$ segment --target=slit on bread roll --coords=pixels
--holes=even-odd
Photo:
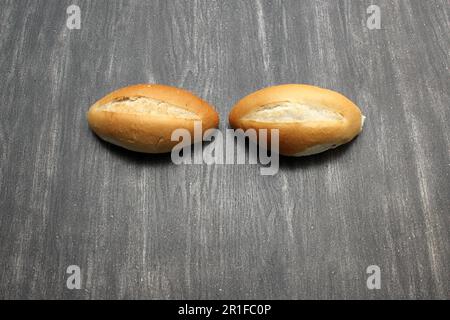
[[[360,110],[353,102],[337,92],[309,85],[293,84],[286,84],[265,88],[246,96],[235,105],[229,115],[229,122],[234,129],[240,128],[244,130],[253,129],[257,130],[262,129],[279,129],[279,153],[288,156],[304,156],[319,153],[336,147],[350,141],[361,132],[364,120],[365,119]]]
[[[119,89],[109,94],[92,105],[87,113],[87,117],[90,128],[103,140],[133,151],[148,153],[163,153],[171,151],[178,141],[170,141],[173,130],[182,128],[189,130],[194,138],[194,121],[201,121],[203,131],[218,127],[219,117],[214,108],[206,102],[188,91],[170,86],[154,84],[140,84]]]

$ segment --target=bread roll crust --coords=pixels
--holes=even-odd
[[[285,84],[261,89],[241,99],[232,109],[229,116],[229,122],[233,128],[250,129],[279,129],[280,146],[279,154],[290,156],[300,156],[318,153],[348,142],[358,135],[362,128],[362,114],[358,107],[351,101],[341,94],[334,91],[309,85],[295,84]],[[274,122],[263,120],[246,119],[247,115],[256,112],[266,105],[292,103],[326,110],[340,115],[341,119],[331,119],[326,121],[310,119],[306,121]]]
[[[87,113],[87,117],[90,128],[102,139],[130,150],[147,153],[161,153],[170,152],[178,142],[171,140],[171,135],[174,130],[182,128],[187,129],[191,134],[192,140],[194,136],[194,121],[202,121],[202,131],[217,127],[219,122],[218,114],[212,106],[197,96],[185,90],[169,86],[157,84],[139,84],[119,89],[105,96],[92,105]],[[138,98],[147,98],[169,104],[196,114],[198,119],[175,117],[168,114],[155,114],[120,112],[120,107],[110,111],[102,107],[113,102]]]

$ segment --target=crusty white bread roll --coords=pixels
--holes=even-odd
[[[232,109],[229,116],[229,122],[233,128],[250,129],[279,129],[279,153],[288,156],[304,156],[319,153],[338,146],[348,142],[361,132],[364,120],[360,110],[353,102],[337,92],[309,85],[293,84],[288,84],[264,88],[245,97],[236,104]]]
[[[169,86],[156,84],[140,84],[119,89],[109,94],[92,105],[87,114],[88,123],[91,128],[101,139],[133,151],[148,153],[163,153],[171,151],[178,141],[171,141],[171,134],[176,129],[183,128],[189,130],[194,138],[194,121],[201,121],[203,132],[208,129],[217,127],[219,122],[219,115],[212,106],[195,95],[185,90]]]

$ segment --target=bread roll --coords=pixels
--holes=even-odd
[[[247,96],[241,100],[233,107],[229,117],[229,122],[233,128],[250,129],[279,129],[279,153],[288,156],[304,156],[319,153],[338,146],[348,142],[361,132],[364,119],[358,107],[343,95],[333,91],[309,85],[287,84],[265,88]]]
[[[130,150],[147,153],[161,153],[170,152],[178,142],[171,140],[171,134],[176,129],[183,128],[189,130],[193,141],[194,133],[194,121],[201,121],[203,132],[208,129],[217,127],[219,120],[218,114],[211,105],[188,91],[173,87],[155,84],[140,84],[119,89],[109,94],[92,105],[87,114],[89,126],[101,139]]]

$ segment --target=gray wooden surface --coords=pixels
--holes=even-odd
[[[0,298],[234,298],[311,299],[450,298],[450,159],[449,2],[445,0],[297,1],[42,1],[0,0]],[[349,145],[321,155],[300,159],[282,159],[278,175],[261,177],[258,165],[175,166],[168,156],[147,156],[129,152],[100,141],[89,131],[84,114],[95,100],[122,86],[149,81],[187,88],[215,105],[221,116],[221,129],[227,128],[227,113],[237,100],[256,89],[279,83],[310,83],[342,92],[358,104],[369,119],[361,136]],[[66,28],[66,8],[73,3],[80,5],[82,17],[81,31]],[[66,289],[66,267],[78,264],[82,274],[82,290]],[[366,267],[378,264],[382,274],[381,290],[366,289]],[[377,4],[381,9],[382,29],[370,31],[366,25],[368,5]]]

